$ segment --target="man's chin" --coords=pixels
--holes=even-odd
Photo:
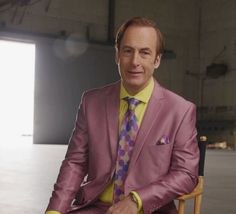
[[[128,82],[130,83],[125,83],[124,86],[126,88],[127,92],[137,93],[143,89],[143,85],[138,82]]]

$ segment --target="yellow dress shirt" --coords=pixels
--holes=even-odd
[[[152,93],[154,86],[154,82],[153,78],[151,78],[147,86],[141,91],[137,94],[133,96],[129,95],[129,94],[125,89],[122,83],[121,82],[120,97],[119,120],[119,127],[121,127],[121,124],[125,113],[128,107],[128,106],[127,102],[122,98],[128,97],[126,96],[131,97],[140,100],[141,102],[135,109],[135,114],[137,118],[138,126],[140,127],[146,108]],[[112,181],[98,198],[103,202],[112,203],[113,199],[113,197],[114,181]],[[136,199],[138,203],[138,207],[139,213],[142,213],[142,202],[137,192],[133,191],[131,193],[133,194]],[[59,212],[53,211],[48,211],[44,214],[60,214]]]
[[[59,212],[55,211],[48,211],[44,214],[61,214]]]

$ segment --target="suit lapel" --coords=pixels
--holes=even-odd
[[[139,129],[139,131],[136,140],[136,144],[134,148],[132,156],[130,162],[129,169],[132,169],[133,165],[134,165],[143,146],[145,142],[145,140],[149,133],[154,123],[158,118],[163,102],[163,97],[164,99],[162,88],[155,80],[155,84],[153,92],[148,104],[147,108],[144,115],[143,120]]]
[[[117,151],[117,146],[119,130],[119,105],[120,99],[119,101],[120,87],[120,82],[114,85],[114,86],[111,90],[110,89],[106,95],[106,113],[108,132],[108,141],[109,141],[111,158],[114,161],[112,162],[116,161]]]

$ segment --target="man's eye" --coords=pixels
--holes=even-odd
[[[124,49],[123,52],[126,53],[131,53],[131,50],[129,49]]]
[[[148,51],[141,51],[140,53],[141,57],[145,58],[150,56],[150,52]]]
[[[146,51],[142,51],[144,52],[141,52],[141,54],[145,55],[149,55],[150,53]]]

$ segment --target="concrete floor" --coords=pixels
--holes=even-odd
[[[12,144],[7,142],[0,142],[0,214],[43,214],[48,202],[59,168],[61,162],[66,152],[66,145],[33,145],[22,140],[17,144]],[[230,151],[226,151],[208,150],[206,158],[205,175],[205,190],[202,208],[202,214],[236,214],[236,152]],[[192,206],[192,202],[187,207],[187,214],[193,213],[190,210]]]

